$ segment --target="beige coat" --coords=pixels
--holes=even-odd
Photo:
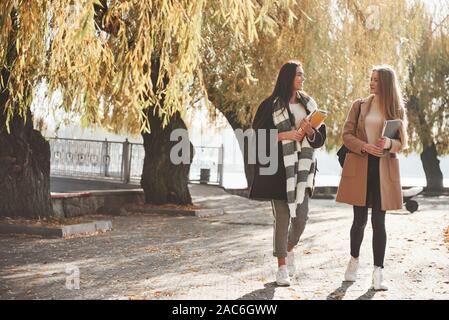
[[[335,201],[358,206],[373,206],[370,203],[366,204],[367,182],[368,154],[361,151],[362,147],[368,141],[365,129],[365,118],[372,103],[373,95],[362,100],[361,108],[357,126],[357,133],[354,135],[355,122],[357,118],[358,106],[356,102],[353,103],[344,125],[343,134],[343,141],[349,152],[347,153],[337,194]],[[402,189],[400,179],[399,161],[395,154],[406,147],[407,141],[404,125],[400,134],[400,139],[392,139],[392,148],[384,156],[380,158],[379,165],[381,200],[381,209],[385,211],[401,209],[403,201],[402,194]],[[404,120],[404,114],[401,114],[401,119]]]

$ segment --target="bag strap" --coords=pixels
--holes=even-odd
[[[355,125],[354,130],[354,137],[356,134],[358,125],[358,121],[360,116],[361,110],[362,99],[358,99],[357,101],[358,105],[358,111]]]

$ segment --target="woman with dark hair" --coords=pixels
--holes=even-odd
[[[267,165],[261,164],[257,155],[253,181],[250,185],[249,198],[259,200],[271,200],[274,218],[273,255],[278,259],[278,271],[276,277],[277,285],[290,285],[290,278],[295,272],[294,247],[298,243],[306,224],[309,207],[309,198],[313,193],[316,170],[316,161],[314,155],[314,149],[322,146],[326,138],[326,128],[324,123],[317,129],[312,127],[306,116],[318,109],[315,101],[302,90],[305,77],[301,62],[291,61],[282,66],[279,72],[274,90],[271,96],[264,100],[259,106],[254,119],[252,128],[256,131],[256,150],[258,156],[259,136],[259,131],[266,131],[266,151],[270,152],[269,132],[274,129],[277,135],[277,171],[271,175],[263,174],[262,169]]]
[[[354,216],[350,234],[350,251],[351,257],[345,273],[345,281],[356,281],[359,264],[359,253],[364,234],[364,230],[367,223],[368,207],[372,208],[371,219],[373,230],[373,237],[372,241],[374,261],[374,269],[372,277],[372,288],[376,290],[388,290],[382,283],[383,279],[382,274],[386,245],[385,215],[387,210],[396,210],[402,208],[402,190],[400,180],[399,163],[396,154],[407,147],[407,129],[406,112],[404,108],[400,89],[395,72],[390,66],[379,66],[372,69],[370,85],[370,91],[371,95],[366,98],[357,100],[353,103],[346,120],[343,131],[343,137],[344,145],[349,149],[344,162],[341,178],[337,194],[336,201],[353,205]],[[401,119],[401,125],[396,140],[381,136],[385,120],[394,120]]]

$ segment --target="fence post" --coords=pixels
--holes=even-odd
[[[103,153],[104,171],[104,176],[107,177],[109,176],[109,165],[110,161],[109,150],[109,144],[107,140],[107,138],[105,138],[105,140],[103,143]]]
[[[125,183],[129,183],[130,179],[130,144],[127,138],[126,139],[123,143],[122,154],[122,172],[123,182]]]
[[[219,149],[218,169],[218,181],[220,186],[223,186],[223,182],[224,166],[224,145],[222,144]]]

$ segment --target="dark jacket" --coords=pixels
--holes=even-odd
[[[277,172],[273,175],[261,175],[259,169],[262,167],[268,167],[270,164],[264,165],[260,164],[257,155],[256,158],[256,163],[254,166],[254,173],[252,181],[249,184],[249,198],[256,200],[269,200],[274,199],[283,200],[287,200],[286,191],[286,176],[284,163],[283,159],[282,142],[278,141],[278,165]],[[277,129],[274,124],[272,116],[273,110],[273,100],[269,98],[263,101],[259,106],[253,121],[252,127],[255,131],[256,149],[256,155],[257,153],[258,140],[257,129]],[[317,131],[315,128],[315,138],[313,143],[309,141],[311,146],[314,148],[319,148],[324,145],[326,138],[326,126],[323,124]],[[269,136],[267,133],[266,138],[266,148],[268,154],[270,151],[270,145]],[[287,108],[292,125],[294,125],[294,118],[288,107]],[[309,190],[311,196],[314,190]],[[306,109],[307,115],[310,112]]]

